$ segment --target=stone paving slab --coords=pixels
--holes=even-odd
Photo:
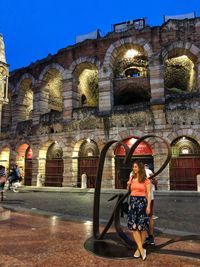
[[[11,217],[9,220],[0,222],[0,267],[53,267],[73,267],[77,266],[86,267],[100,266],[105,267],[116,267],[121,266],[125,267],[136,266],[138,267],[143,266],[158,266],[189,267],[200,266],[200,242],[196,240],[191,241],[189,240],[177,242],[173,242],[173,237],[160,234],[156,238],[157,245],[161,245],[167,243],[162,249],[171,253],[166,254],[150,252],[145,262],[140,259],[111,259],[99,257],[84,249],[84,245],[85,241],[92,236],[92,223],[89,221],[80,222],[67,220],[62,220],[54,216],[47,217],[17,212],[11,212]],[[181,253],[181,257],[176,255]]]

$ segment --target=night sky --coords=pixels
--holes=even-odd
[[[164,15],[177,15],[196,11],[196,16],[200,16],[200,0],[153,0],[133,1],[135,0],[124,1],[114,0],[116,1],[103,0],[99,1],[91,0],[80,1],[80,0],[73,1],[63,0],[5,0],[0,2],[0,31],[3,35],[5,41],[7,62],[10,66],[10,70],[24,67],[35,61],[46,57],[49,53],[54,54],[60,49],[75,44],[75,36],[83,34],[99,29],[102,36],[112,30],[112,24],[140,18],[147,18],[147,24],[151,26],[158,26],[162,24]]]

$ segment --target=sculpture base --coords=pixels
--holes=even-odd
[[[136,245],[133,241],[132,248],[127,247],[121,240],[116,233],[109,233],[105,235],[104,239],[100,240],[95,239],[92,237],[86,240],[84,246],[86,250],[96,255],[101,257],[108,258],[124,259],[133,258],[134,251],[136,250]]]

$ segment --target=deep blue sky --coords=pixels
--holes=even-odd
[[[37,60],[46,57],[49,53],[54,54],[60,49],[75,43],[75,36],[87,33],[96,29],[100,29],[103,36],[112,29],[111,26],[112,24],[134,19],[146,17],[148,23],[151,27],[163,24],[163,15],[176,15],[195,11],[197,16],[200,16],[200,0],[141,0],[137,1],[133,0],[122,1],[116,0],[112,1],[106,0],[94,1],[96,0],[86,0],[82,1],[78,0],[5,0],[0,2],[0,31],[3,35],[6,47],[6,55],[8,64],[10,64],[10,71],[17,68],[24,67]]]

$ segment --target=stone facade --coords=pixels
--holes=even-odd
[[[99,152],[108,140],[124,140],[132,137],[137,138],[152,133],[165,138],[175,149],[178,140],[189,140],[176,155],[191,158],[200,159],[200,149],[194,152],[192,147],[200,144],[200,18],[170,21],[158,27],[146,27],[140,30],[132,29],[122,33],[113,32],[109,33],[104,37],[93,40],[87,40],[72,46],[59,50],[56,55],[51,55],[24,68],[16,70],[10,73],[9,86],[9,103],[3,107],[2,130],[0,145],[0,161],[4,162],[7,167],[17,162],[26,175],[31,175],[31,185],[45,186],[47,159],[53,144],[58,144],[62,153],[63,167],[59,169],[62,173],[55,177],[61,180],[62,186],[80,186],[81,167],[85,160],[94,160],[99,157],[93,154],[92,148],[88,145],[88,151],[85,156],[80,155],[82,144],[87,141],[95,143]],[[103,186],[109,188],[116,188],[115,146],[107,154],[104,170]],[[166,147],[157,140],[149,140],[152,150],[154,170],[158,170],[166,155]],[[172,168],[170,164],[160,176],[160,189],[169,189],[173,187],[170,183]],[[184,90],[179,82],[184,72],[184,66],[183,61],[189,62],[187,66],[187,80],[184,85],[189,89]],[[168,87],[165,79],[167,70],[167,79],[170,80],[170,74],[175,70],[181,75],[179,81],[172,75],[171,87]],[[28,148],[32,149],[31,166],[31,174],[26,170],[28,162],[27,153]],[[136,51],[136,56],[126,55],[127,51]],[[51,185],[58,184],[54,180]],[[173,58],[173,64],[169,64]],[[187,150],[190,146],[192,151]]]

